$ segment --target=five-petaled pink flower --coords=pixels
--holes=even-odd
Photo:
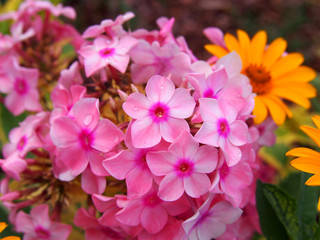
[[[189,132],[184,132],[174,141],[167,151],[149,152],[147,155],[147,162],[152,173],[157,176],[164,176],[159,185],[159,192],[158,194],[160,198],[166,201],[173,201],[181,197],[185,191],[191,197],[197,198],[208,192],[211,184],[210,180],[206,173],[211,173],[216,168],[218,159],[217,158],[217,149],[210,146],[203,146],[199,147],[199,143],[195,141]]]
[[[155,75],[148,82],[146,88],[146,93],[147,97],[140,93],[134,93],[128,96],[127,100],[123,105],[124,111],[131,117],[135,119],[132,125],[131,132],[133,145],[137,148],[146,148],[154,146],[160,142],[162,137],[166,141],[171,142],[183,132],[190,130],[188,123],[183,119],[190,117],[193,112],[195,106],[195,102],[188,91],[183,88],[179,88],[175,89],[173,82],[169,79],[163,76]]]
[[[242,153],[239,147],[243,145],[248,142],[249,133],[247,124],[241,120],[237,120],[238,113],[234,107],[221,101],[217,101],[216,99],[206,98],[199,99],[201,116],[204,122],[200,129],[195,136],[195,138],[198,142],[216,147],[220,147],[224,154],[228,166],[232,166],[238,163],[241,159]]]

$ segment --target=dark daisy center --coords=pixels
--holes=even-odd
[[[266,70],[264,66],[260,65],[252,64],[247,67],[243,72],[249,79],[253,89],[253,92],[258,94],[265,94],[269,92],[271,90],[272,86],[271,77],[270,72]]]

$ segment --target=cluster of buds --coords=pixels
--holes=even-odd
[[[3,99],[6,107],[16,116],[27,110],[30,115],[9,133],[9,141],[3,148],[4,159],[0,160],[0,165],[6,176],[0,183],[1,201],[10,211],[10,222],[15,225],[16,231],[24,233],[24,239],[66,239],[80,228],[84,230],[85,239],[112,239],[231,239],[238,236],[249,240],[255,231],[260,231],[255,203],[255,182],[259,177],[269,182],[273,176],[265,174],[266,168],[257,154],[261,146],[274,144],[275,123],[269,118],[258,125],[254,123],[252,113],[255,103],[249,78],[242,74],[242,60],[236,52],[232,52],[212,62],[196,59],[183,37],[175,37],[172,31],[174,19],[160,18],[157,22],[159,30],[125,30],[123,24],[135,16],[132,12],[121,15],[114,20],[104,20],[98,25],[89,27],[81,36],[73,27],[62,22],[58,17],[76,18],[72,7],[55,6],[46,1],[26,0],[16,12],[0,16],[0,20],[13,19],[10,35],[0,35],[0,41],[5,43],[1,49],[0,92],[7,94]],[[66,45],[73,47],[78,55],[76,59],[62,53]],[[32,208],[30,214],[24,213],[27,206]]]

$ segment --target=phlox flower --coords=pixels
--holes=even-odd
[[[137,44],[137,40],[129,36],[125,36],[119,39],[115,37],[111,40],[105,37],[99,37],[94,40],[93,44],[88,45],[84,45],[78,52],[84,59],[84,64],[86,76],[88,77],[105,67],[110,65],[122,73],[126,71],[130,58],[128,52],[133,46]]]
[[[136,198],[141,196],[147,193],[151,189],[153,181],[153,175],[150,171],[146,161],[146,154],[151,151],[163,150],[167,150],[168,146],[166,142],[162,141],[157,145],[153,147],[149,148],[144,148],[140,149],[133,146],[131,142],[131,122],[127,129],[125,142],[128,149],[120,152],[111,157],[108,158],[103,161],[103,166],[105,167],[109,174],[120,180],[126,179],[127,193],[128,198]]]
[[[135,120],[132,124],[131,131],[133,146],[137,148],[146,148],[154,146],[160,142],[162,138],[168,142],[172,142],[182,131],[189,131],[189,126],[184,119],[190,117],[193,112],[195,105],[195,103],[189,92],[185,89],[181,88],[176,89],[172,81],[168,78],[156,75],[149,79],[146,88],[146,96],[140,93],[134,93],[129,96],[123,106],[124,111]]]
[[[37,88],[39,73],[37,69],[21,67],[15,59],[11,58],[4,62],[2,67],[0,71],[0,92],[6,93],[8,94],[5,98],[4,102],[6,107],[15,115],[20,115],[24,110],[35,111],[40,111],[42,108],[39,102],[39,94]]]
[[[215,99],[202,98],[199,99],[201,116],[204,122],[199,131],[196,133],[195,138],[198,142],[216,147],[220,147],[223,152],[228,166],[232,166],[238,163],[242,157],[242,153],[239,147],[243,145],[248,142],[249,133],[247,124],[241,120],[237,120],[238,113],[234,107],[223,102],[220,102]]]
[[[126,34],[126,32],[123,28],[122,25],[127,21],[128,21],[134,17],[134,14],[131,12],[127,12],[123,15],[118,15],[116,19],[114,21],[110,19],[103,20],[100,24],[101,25],[94,25],[87,28],[83,34],[83,38],[95,38],[102,35],[103,33],[107,34],[108,37],[112,38],[116,36],[119,37]]]
[[[106,176],[106,171],[102,166],[102,155],[99,159],[100,152],[107,152],[124,139],[124,135],[122,131],[108,119],[103,119],[99,120],[100,116],[99,109],[99,103],[98,99],[90,98],[85,98],[80,100],[71,108],[72,116],[62,116],[54,120],[50,132],[53,143],[59,148],[56,161],[65,166],[58,176],[61,180],[70,180],[72,179],[84,171],[90,162],[90,167],[94,174],[98,176]]]
[[[27,214],[22,211],[19,211],[16,217],[16,222],[15,220],[16,227],[16,231],[24,233],[24,240],[54,240],[58,239],[63,240],[67,240],[68,237],[72,229],[73,228],[69,225],[64,224],[52,221],[49,217],[49,210],[48,205],[43,204],[35,207],[31,210],[30,215]]]
[[[242,215],[242,209],[233,207],[230,203],[226,201],[222,201],[215,203],[211,194],[206,201],[202,205],[192,217],[184,221],[182,225],[187,235],[189,240],[207,240],[214,239],[220,236],[224,233],[226,229],[226,225],[234,222]]]
[[[157,176],[164,176],[159,185],[159,192],[158,194],[161,199],[167,201],[173,201],[180,198],[185,191],[190,197],[197,198],[209,191],[211,183],[206,173],[210,173],[217,167],[217,149],[210,146],[203,146],[199,147],[199,143],[195,141],[189,132],[184,132],[171,144],[167,151],[149,152],[147,155],[147,162],[152,173]]]
[[[184,212],[190,208],[189,203],[186,198],[183,197],[173,202],[166,202],[160,199],[157,195],[158,190],[155,184],[148,193],[143,196],[139,198],[133,199],[129,199],[125,207],[116,214],[116,219],[124,224],[131,226],[138,226],[140,223],[148,233],[153,234],[160,232],[165,226],[170,216],[176,216]]]
[[[161,75],[166,76],[170,74],[173,82],[178,86],[180,86],[182,82],[182,77],[187,73],[191,71],[191,60],[189,56],[185,53],[181,51],[176,43],[170,42],[162,46],[156,40],[151,44],[141,39],[138,44],[130,50],[129,54],[133,61],[133,63],[131,66],[132,77],[132,81],[136,84],[146,83],[153,75]]]
[[[0,159],[0,165],[1,169],[5,172],[7,176],[11,177],[17,180],[20,180],[20,173],[24,171],[26,169],[27,165],[26,160],[22,158],[16,153],[14,153],[5,159]]]

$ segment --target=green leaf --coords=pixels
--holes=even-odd
[[[279,219],[273,207],[267,198],[264,193],[264,184],[259,181],[257,183],[256,194],[256,198],[257,208],[259,215],[259,219],[261,228],[264,235],[267,239],[272,240],[288,239],[288,236],[285,229]]]

